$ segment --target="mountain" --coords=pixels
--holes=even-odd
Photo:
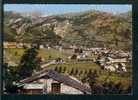
[[[4,41],[8,41],[31,42],[32,43],[48,44],[55,45],[59,43],[66,44],[75,44],[79,46],[96,47],[112,47],[119,48],[127,50],[130,50],[132,46],[132,12],[130,11],[125,13],[117,14],[116,15],[111,13],[96,11],[88,11],[84,12],[76,13],[71,13],[59,15],[48,16],[44,17],[32,16],[23,16],[22,14],[13,12],[4,12]]]

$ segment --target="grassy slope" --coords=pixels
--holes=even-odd
[[[53,49],[47,50],[49,49],[41,49],[37,52],[39,52],[39,55],[38,56],[42,57],[46,60],[49,60],[49,56],[51,56],[50,60],[60,57],[64,59],[68,59],[66,58],[73,52],[70,51],[60,52],[57,50]],[[18,61],[22,58],[21,57],[23,54],[25,50],[26,49],[22,49],[16,48],[12,49],[8,48],[9,49],[5,49],[6,53],[6,56],[10,57],[11,60],[15,62],[20,62]]]

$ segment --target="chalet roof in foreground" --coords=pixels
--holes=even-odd
[[[20,81],[22,83],[29,83],[34,81],[45,76],[47,76],[57,81],[72,87],[77,89],[87,94],[90,94],[91,92],[90,88],[81,83],[80,83],[77,81],[73,79],[66,75],[59,74],[59,73],[53,70],[43,70],[39,72],[32,76],[27,78]]]

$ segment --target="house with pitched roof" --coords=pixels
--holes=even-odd
[[[73,77],[66,75],[61,74],[53,70],[43,70],[39,72],[38,72],[32,76],[22,80],[21,79],[19,83],[23,85],[21,86],[23,87],[21,91],[20,92],[24,94],[91,94],[91,91],[90,87],[85,85],[80,81]]]

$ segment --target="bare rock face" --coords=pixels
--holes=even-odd
[[[19,34],[21,33],[24,34],[25,33],[25,29],[26,23],[25,23],[20,26],[21,27],[16,30],[18,35]]]
[[[54,33],[55,31],[56,35],[58,35],[63,38],[64,38],[65,34],[67,34],[70,30],[72,25],[70,24],[68,20],[66,20],[61,23],[57,24],[55,28],[54,29]]]

